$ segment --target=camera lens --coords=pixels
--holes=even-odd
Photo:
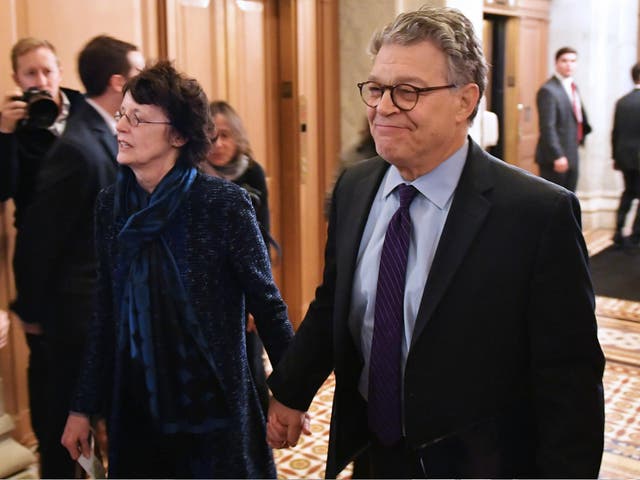
[[[35,128],[47,128],[54,123],[58,115],[58,108],[56,104],[49,95],[35,94],[29,100],[27,109],[28,115],[28,124]]]

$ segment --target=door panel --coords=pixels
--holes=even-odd
[[[534,173],[538,174],[538,167],[534,160],[536,144],[538,139],[538,116],[536,104],[536,92],[545,79],[545,62],[547,46],[547,25],[545,21],[537,19],[523,18],[520,23],[520,52],[527,52],[527,55],[519,55],[519,63],[518,72],[520,88],[519,93],[518,126],[518,134],[519,142],[517,158],[515,163],[519,166]]]

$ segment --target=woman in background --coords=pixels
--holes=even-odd
[[[210,175],[224,178],[242,187],[249,193],[263,237],[266,246],[277,245],[270,236],[270,219],[266,181],[264,170],[260,164],[254,160],[247,133],[240,117],[234,109],[225,101],[215,101],[210,104],[210,112],[212,120],[215,125],[215,137],[211,138],[211,148],[205,160],[201,164],[202,171]],[[246,345],[250,366],[265,418],[268,410],[269,394],[263,360],[263,346],[251,315],[247,322],[247,332]]]
[[[273,457],[266,443],[264,421],[250,375],[245,346],[245,310],[253,314],[272,362],[277,362],[293,335],[285,305],[272,277],[268,255],[247,193],[232,183],[198,173],[196,167],[209,151],[210,120],[206,96],[198,83],[179,74],[167,61],[145,69],[127,83],[117,121],[120,167],[117,182],[99,195],[96,208],[96,231],[100,278],[96,316],[90,329],[87,360],[62,440],[72,457],[88,456],[89,415],[101,412],[107,400],[109,444],[109,477],[180,478],[275,478]]]

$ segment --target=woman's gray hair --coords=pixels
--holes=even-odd
[[[236,144],[237,156],[245,155],[251,159],[253,159],[253,154],[245,127],[239,115],[231,105],[225,101],[219,100],[210,103],[209,107],[212,120],[215,115],[219,114],[226,118],[234,140]]]
[[[488,66],[479,40],[475,33],[472,23],[457,9],[446,7],[437,7],[423,6],[419,10],[403,13],[397,16],[395,20],[384,27],[373,35],[369,47],[369,52],[374,58],[382,46],[387,44],[410,45],[425,41],[431,42],[446,55],[448,67],[447,82],[460,86],[473,83],[479,87],[479,100],[483,95],[486,87]],[[469,122],[476,116],[478,109],[477,104],[470,117]]]

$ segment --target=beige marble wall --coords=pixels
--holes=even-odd
[[[365,2],[358,0],[339,0],[340,38],[340,79],[341,139],[342,151],[355,142],[364,124],[365,118],[365,106],[361,100],[356,86],[357,82],[366,80],[371,66],[371,60],[367,52],[368,44],[372,33],[395,17],[396,0],[372,0]]]

